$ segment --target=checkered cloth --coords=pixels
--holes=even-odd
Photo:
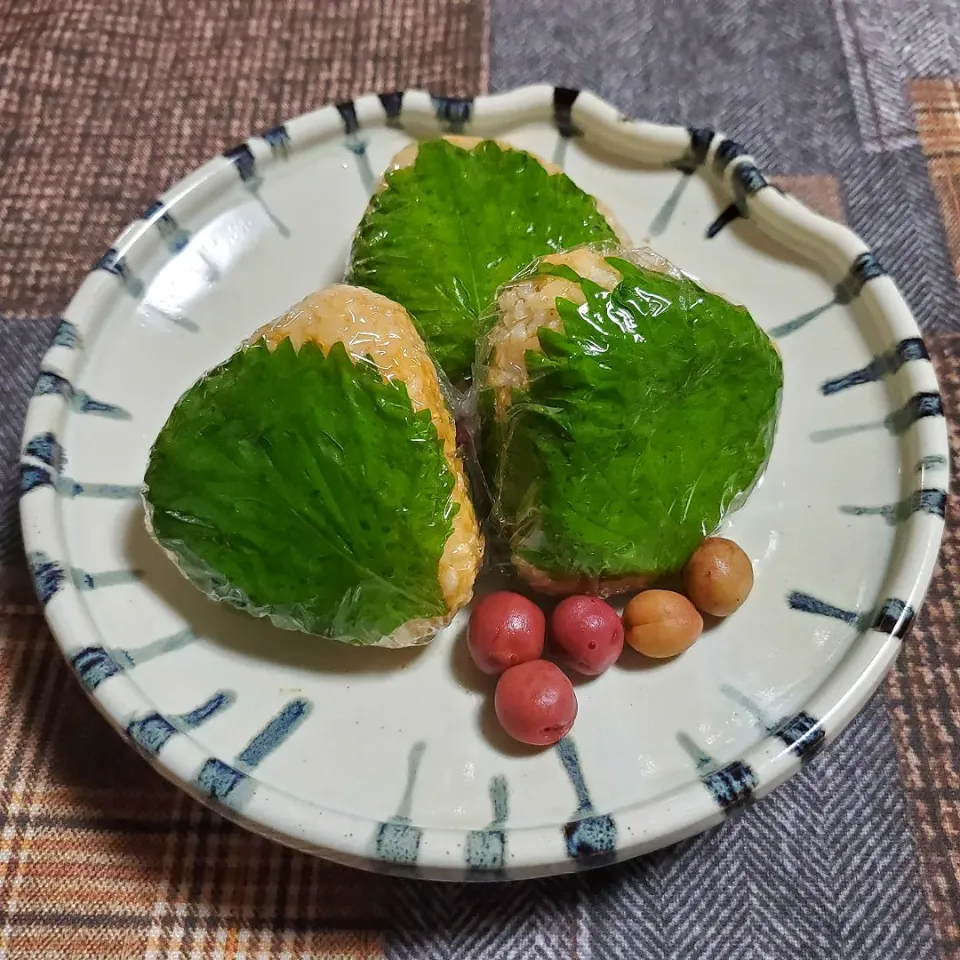
[[[241,831],[161,781],[95,714],[54,647],[25,574],[16,516],[16,458],[29,389],[61,309],[99,251],[165,187],[225,146],[306,110],[368,91],[420,87],[459,96],[539,80],[593,89],[633,116],[715,126],[749,144],[764,169],[808,203],[858,229],[896,276],[922,323],[939,375],[956,445],[960,371],[960,5],[918,0],[907,8],[893,0],[711,0],[382,0],[231,0],[217,4],[176,0],[0,0],[0,869],[0,958],[373,958],[657,958],[765,958],[814,960],[960,957],[960,663],[957,530],[952,522],[930,597],[885,688],[836,744],[772,797],[709,834],[636,862],[578,877],[469,889],[370,876],[313,860]]]

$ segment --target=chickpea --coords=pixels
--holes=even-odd
[[[646,656],[658,659],[670,658],[681,653],[690,647],[701,634],[703,627],[702,617],[692,603],[680,593],[655,588],[638,594],[631,599],[624,610],[625,640],[633,649]]]
[[[753,587],[754,577],[751,561],[745,552],[735,542],[722,538],[707,538],[691,557],[683,570],[683,585],[688,596],[700,611],[718,617],[726,617],[733,613],[743,604]]]

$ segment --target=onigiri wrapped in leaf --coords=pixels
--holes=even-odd
[[[238,352],[194,384],[176,405],[153,447],[145,480],[148,526],[182,572],[206,594],[284,627],[349,643],[400,647],[426,642],[469,601],[484,549],[456,445],[455,426],[441,390],[435,367],[405,308],[373,292],[339,284],[307,297],[282,317],[260,329]]]
[[[627,249],[609,245],[579,248],[541,258],[498,292],[493,325],[481,350],[477,370],[482,429],[482,460],[496,519],[508,538],[514,566],[533,587],[552,594],[589,593],[605,596],[640,588],[681,567],[700,543],[752,491],[771,453],[782,388],[782,367],[777,349],[746,310],[707,290],[648,249]]]
[[[359,226],[352,246],[347,281],[377,291],[407,307],[433,356],[453,384],[469,379],[476,346],[497,289],[537,257],[584,243],[627,238],[608,211],[552,164],[500,142],[463,136],[454,136],[410,145],[393,159]]]

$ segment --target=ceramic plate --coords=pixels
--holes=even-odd
[[[947,484],[947,437],[937,382],[913,318],[889,276],[860,239],[771,186],[742,146],[714,132],[634,122],[589,93],[536,87],[473,100],[436,99],[419,92],[366,97],[303,116],[229,150],[166,193],[105,252],[73,299],[42,368],[27,418],[23,450],[23,531],[37,590],[58,643],[97,706],[161,773],[226,816],[292,846],[350,864],[445,879],[533,876],[633,857],[719,823],[730,810],[766,795],[848,724],[890,667],[929,581],[941,535]],[[707,285],[744,304],[778,342],[785,365],[785,395],[772,461],[761,485],[724,528],[754,559],[757,586],[743,609],[677,660],[650,667],[631,653],[601,678],[579,684],[580,715],[573,735],[547,751],[515,749],[497,735],[488,687],[474,679],[464,655],[466,614],[419,652],[353,649],[282,632],[213,604],[187,584],[145,535],[139,493],[149,447],[179,395],[202,373],[228,356],[251,331],[311,291],[341,278],[350,239],[378,174],[405,143],[448,131],[500,138],[560,163],[575,182],[607,203],[627,229]]]

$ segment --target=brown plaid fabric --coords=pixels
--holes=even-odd
[[[487,5],[481,0],[235,0],[220,3],[165,0],[0,0],[0,220],[5,254],[0,260],[0,303],[5,314],[49,315],[61,310],[84,273],[126,223],[143,211],[162,191],[205,160],[251,135],[306,111],[363,92],[419,88],[452,95],[474,93],[486,86]]]
[[[956,486],[948,501],[947,530],[936,574],[924,606],[894,670],[889,674],[884,688],[890,705],[902,776],[912,812],[922,877],[937,935],[950,956],[960,956],[960,756],[957,749],[957,736],[960,726],[960,544]],[[951,450],[954,464],[960,454],[960,335],[928,336],[927,344],[936,367],[949,420]]]
[[[886,684],[904,780],[913,811],[923,879],[937,935],[949,955],[960,956],[960,758],[957,748],[960,719],[960,574],[956,481],[948,503],[947,531],[934,581],[905,652]],[[917,130],[940,211],[955,270],[960,277],[960,81],[949,79],[921,79],[912,81],[909,89],[916,117]],[[960,335],[940,334],[926,339],[938,373],[949,422],[953,464],[960,453]]]
[[[0,948],[9,958],[89,958],[93,960],[182,957],[300,957],[356,960],[377,957],[389,881],[298,854],[232,826],[167,784],[115,735],[91,707],[48,634],[37,609],[0,614],[0,772],[0,807],[6,814],[0,849]]]
[[[486,87],[488,10],[483,0],[266,0],[211,3],[170,0],[0,0],[0,314],[39,318],[59,312],[90,265],[119,231],[169,185],[221,150],[290,117],[361,92],[422,88],[452,95],[474,93]],[[22,567],[0,568],[0,800],[0,956],[18,960],[38,958],[302,958],[345,960],[378,957],[389,881],[338,867],[290,851],[232,826],[165,783],[113,734],[90,706],[50,638]]]
[[[909,87],[916,115],[918,134],[928,163],[930,179],[940,205],[955,272],[960,276],[960,82],[948,79],[914,80]]]

